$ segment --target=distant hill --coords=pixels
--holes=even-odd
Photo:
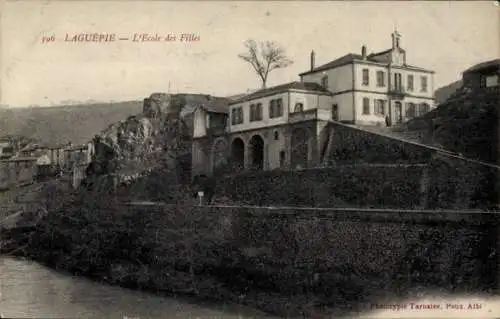
[[[21,135],[31,138],[35,138],[43,143],[54,144],[66,143],[70,141],[74,144],[78,144],[87,142],[96,134],[111,124],[127,118],[128,117],[142,112],[143,101],[131,101],[127,102],[120,102],[62,106],[54,107],[18,108],[0,108],[0,136],[9,135]]]
[[[444,102],[456,91],[462,86],[462,81],[458,80],[440,88],[435,91],[435,95],[436,105],[438,105]]]

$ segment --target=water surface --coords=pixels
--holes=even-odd
[[[31,317],[44,318],[146,318],[272,318],[259,311],[237,305],[226,305],[222,304],[214,305],[200,304],[192,301],[155,295],[114,286],[104,285],[82,278],[58,272],[34,262],[26,260],[0,256],[0,312],[4,317],[17,318],[27,318]]]

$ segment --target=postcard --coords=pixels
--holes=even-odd
[[[0,9],[0,317],[157,318],[492,318],[500,317],[500,227],[499,173],[500,15],[497,1],[50,1],[3,0]]]

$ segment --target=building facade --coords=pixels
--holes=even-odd
[[[257,91],[234,101],[228,102],[226,106],[212,107],[200,107],[196,109],[194,119],[194,131],[192,151],[193,175],[212,174],[216,168],[225,165],[230,165],[233,171],[239,171],[252,169],[259,170],[270,170],[280,168],[297,168],[309,166],[317,157],[319,137],[328,120],[336,117],[331,108],[331,93],[317,83],[297,82],[293,82]]]
[[[310,70],[300,74],[301,81],[320,83],[332,93],[332,108],[337,109],[338,120],[342,122],[364,125],[394,125],[422,115],[434,108],[434,71],[411,65],[407,63],[406,51],[401,47],[400,35],[397,31],[392,34],[392,47],[382,52],[367,54],[367,48],[363,46],[360,54],[351,53],[332,61],[317,67],[315,65],[315,52],[311,52],[311,65]]]
[[[315,66],[315,53],[311,52],[311,66],[309,71],[301,73],[298,81],[260,90],[240,97],[217,104],[207,103],[196,108],[193,118],[192,176],[217,174],[217,167],[228,167],[233,171],[250,170],[295,169],[318,165],[327,149],[329,134],[327,126],[330,121],[361,125],[394,125],[422,115],[434,108],[434,71],[406,64],[406,52],[400,45],[400,35],[396,31],[392,35],[392,49],[368,55],[363,45],[361,54],[349,54],[318,67]]]

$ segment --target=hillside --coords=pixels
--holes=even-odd
[[[7,135],[22,135],[30,138],[34,138],[48,144],[55,144],[66,143],[70,141],[74,144],[80,144],[88,141],[97,133],[101,131],[111,124],[127,118],[128,117],[142,112],[143,101],[130,101],[128,102],[123,102],[77,105],[72,105],[53,107],[23,108],[12,108],[10,109],[0,108],[0,136]]]
[[[455,92],[462,86],[462,81],[458,80],[440,88],[435,91],[435,97],[436,105],[438,105],[444,102]]]

